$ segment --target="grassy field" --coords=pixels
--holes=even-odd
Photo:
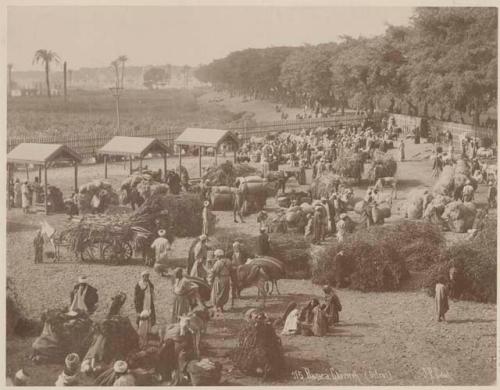
[[[20,136],[59,136],[72,135],[113,134],[116,124],[115,101],[108,90],[92,91],[75,90],[70,92],[68,100],[65,104],[63,96],[56,96],[49,99],[45,96],[9,98],[7,106],[7,129],[9,137]],[[233,121],[239,114],[234,114],[222,107],[199,104],[198,97],[206,92],[205,90],[192,90],[171,89],[167,90],[124,90],[120,100],[121,131],[125,134],[150,130],[159,131],[166,130],[170,127],[203,126],[208,127]]]
[[[403,291],[391,293],[363,293],[344,289],[338,291],[343,307],[340,324],[324,338],[296,336],[281,337],[291,375],[270,384],[277,385],[485,385],[496,382],[496,305],[467,302],[450,302],[449,323],[435,322],[434,303],[415,282]],[[7,274],[14,282],[22,304],[28,315],[37,318],[45,308],[66,305],[71,288],[81,274],[88,274],[92,284],[98,288],[100,301],[96,319],[102,318],[107,311],[110,297],[122,290],[129,295],[123,312],[134,319],[133,288],[144,266],[138,261],[122,266],[91,265],[82,263],[69,256],[59,263],[33,264],[31,240],[39,222],[45,218],[56,227],[61,227],[66,217],[62,215],[45,216],[40,214],[24,215],[17,209],[7,213]],[[231,385],[264,385],[259,379],[243,376],[232,365],[228,353],[237,341],[236,335],[242,324],[244,311],[257,306],[254,290],[247,290],[233,311],[226,312],[224,320],[211,321],[204,343],[204,355],[223,362],[223,383]],[[403,218],[401,214],[402,205],[410,190],[432,186],[431,162],[426,158],[431,146],[407,144],[407,161],[398,165],[398,178],[400,189],[389,223],[397,223]],[[33,373],[38,385],[52,385],[62,367],[55,365],[34,366],[26,360],[34,338],[12,338],[7,341],[7,367],[13,371],[24,365]],[[282,295],[271,297],[266,306],[266,311],[272,316],[280,315],[288,303],[293,300],[300,304],[320,295],[320,289],[308,280],[283,280],[279,282]],[[151,275],[157,291],[157,306],[158,323],[165,324],[168,320],[172,305],[172,286],[163,277]],[[231,212],[217,212],[219,233],[257,234],[258,226],[254,216],[248,217],[245,224],[233,224]],[[72,169],[61,168],[50,171],[49,180],[69,191],[72,181]],[[184,261],[191,239],[178,239],[174,242],[171,257]],[[102,176],[102,165],[82,167],[82,181]],[[115,183],[126,176],[123,165],[115,164],[110,172]],[[192,175],[196,175],[197,159],[187,159],[186,163]],[[480,186],[476,199],[481,204],[485,199],[485,186]],[[463,240],[465,235],[447,234],[447,240]],[[276,212],[276,203],[271,199],[266,208],[271,213]],[[363,194],[366,189],[366,185],[354,189],[357,196]],[[150,165],[161,163],[147,160]]]

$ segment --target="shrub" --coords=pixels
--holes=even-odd
[[[497,277],[496,278],[497,267],[497,255],[496,214],[488,214],[485,220],[483,228],[474,239],[466,243],[461,242],[451,246],[446,251],[438,262],[428,269],[423,285],[430,296],[434,296],[434,290],[437,279],[441,276],[449,278],[449,271],[452,266],[458,269],[458,277],[453,289],[453,294],[455,298],[465,300],[496,303]]]

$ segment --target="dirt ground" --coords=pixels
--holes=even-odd
[[[433,302],[423,291],[416,290],[392,293],[363,293],[347,290],[338,290],[344,308],[341,314],[341,322],[324,338],[283,335],[282,339],[290,374],[271,385],[485,385],[494,383],[496,378],[496,305],[467,302],[451,302],[447,323],[436,323]],[[134,319],[133,288],[145,266],[138,262],[122,266],[92,265],[80,263],[68,255],[61,263],[33,264],[32,238],[39,221],[46,219],[57,228],[65,219],[65,215],[52,215],[47,217],[42,214],[23,215],[18,209],[7,213],[7,274],[12,278],[24,309],[30,317],[37,318],[44,309],[69,304],[69,294],[79,275],[86,274],[99,292],[99,307],[95,317],[100,320],[106,312],[112,295],[123,290],[128,296],[123,312]],[[260,379],[243,376],[233,366],[227,355],[237,341],[236,335],[242,324],[244,311],[257,306],[254,290],[248,290],[224,319],[211,322],[204,343],[204,354],[223,363],[223,382],[229,385],[263,385]],[[402,218],[398,211],[409,191],[413,188],[431,186],[431,161],[422,158],[430,152],[430,144],[415,145],[407,142],[407,154],[409,161],[399,164],[397,176],[400,184],[397,201],[394,205],[394,214],[387,223],[394,223]],[[53,385],[61,366],[33,366],[27,359],[33,338],[12,338],[7,341],[7,368],[13,372],[23,365],[31,371],[37,385]],[[266,311],[272,316],[281,315],[287,304],[293,300],[300,304],[320,295],[320,289],[308,280],[281,280],[279,284],[282,296],[273,296],[266,304]],[[172,304],[172,287],[166,279],[152,273],[152,280],[157,292],[157,309],[158,323],[165,324],[168,320]],[[244,233],[257,233],[257,224],[254,216],[249,217],[246,224],[233,224],[231,212],[217,212],[218,229],[229,229]],[[49,171],[49,179],[62,186],[63,191],[70,191],[73,181],[71,167]],[[173,266],[184,261],[191,239],[176,239],[172,250]],[[81,183],[103,175],[103,166],[84,166],[80,170]],[[128,175],[122,164],[115,164],[109,171],[111,181],[116,184]],[[197,170],[197,158],[184,159],[192,174]],[[479,204],[485,201],[485,186],[480,186],[477,197]],[[152,167],[161,167],[161,161],[150,160],[146,163]],[[356,195],[362,195],[366,189],[366,185],[356,189]],[[274,200],[269,200],[268,209],[272,212],[275,206]],[[449,239],[464,239],[463,235],[458,235]],[[171,159],[169,166],[177,160]]]

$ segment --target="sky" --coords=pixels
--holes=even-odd
[[[7,62],[14,64],[14,70],[38,70],[42,65],[32,65],[33,54],[38,49],[49,49],[55,51],[71,68],[108,66],[111,61],[123,53],[129,57],[128,64],[137,66],[170,64],[195,66],[208,63],[237,50],[287,45],[296,46],[337,41],[340,35],[363,36],[374,36],[384,32],[387,24],[400,25],[408,24],[413,9],[406,7],[318,7],[180,6],[79,6],[9,6],[7,13]]]

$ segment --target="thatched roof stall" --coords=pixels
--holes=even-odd
[[[180,136],[175,140],[175,144],[179,146],[179,167],[181,167],[182,157],[180,146],[199,146],[199,167],[200,177],[202,176],[201,157],[201,147],[213,147],[215,151],[215,162],[217,165],[217,159],[218,149],[221,144],[228,142],[234,145],[234,160],[236,163],[236,154],[238,147],[238,138],[235,134],[228,130],[197,128],[186,128]]]
[[[145,156],[150,153],[157,153],[163,155],[164,165],[164,174],[166,174],[167,168],[167,159],[168,147],[159,140],[155,138],[141,137],[115,136],[97,152],[104,156],[105,170],[105,178],[107,178],[107,156],[112,155],[124,156],[129,158],[129,166],[130,174],[132,174],[132,157],[140,157],[140,171],[142,174],[142,161]]]
[[[8,153],[7,157],[8,173],[9,179],[11,175],[10,166],[14,164],[25,164],[27,177],[29,179],[28,165],[32,164],[39,167],[39,178],[41,178],[41,169],[44,168],[44,180],[45,202],[45,211],[47,214],[47,169],[50,164],[57,161],[68,161],[73,163],[74,167],[74,183],[75,191],[78,191],[78,163],[82,162],[82,157],[76,152],[67,146],[62,144],[21,143]]]

